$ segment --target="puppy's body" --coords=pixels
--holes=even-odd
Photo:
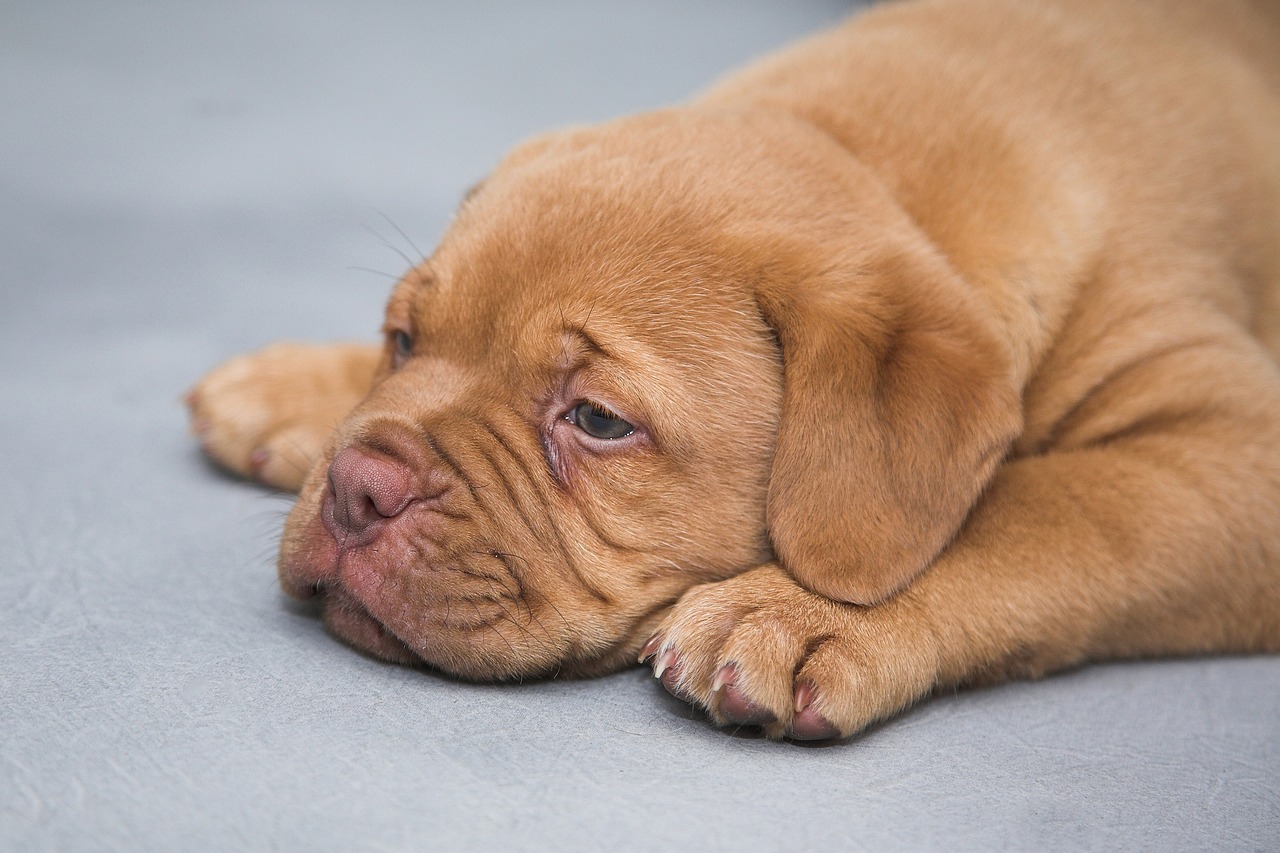
[[[549,136],[517,149],[467,202],[433,258],[401,282],[388,311],[386,348],[269,350],[210,375],[194,397],[209,452],[233,468],[303,492],[282,545],[281,580],[294,595],[323,591],[329,625],[353,644],[395,660],[425,661],[474,678],[616,668],[642,651],[670,688],[727,722],[751,722],[796,738],[847,734],[943,685],[1010,678],[1108,657],[1280,649],[1280,7],[1268,2],[931,0],[883,6],[726,80],[689,106]],[[301,445],[319,460],[304,483],[277,447]],[[346,407],[355,409],[324,448],[319,437]]]

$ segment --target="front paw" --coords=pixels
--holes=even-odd
[[[909,591],[881,605],[866,607],[838,603],[804,590],[777,565],[766,565],[731,579],[694,588],[679,601],[642,652],[666,688],[677,697],[702,706],[719,725],[759,725],[768,736],[807,740],[845,737],[895,713],[927,694],[938,680],[937,641]]]
[[[279,344],[232,359],[209,372],[184,398],[190,411],[192,428],[207,455],[236,474],[288,491],[297,491],[334,429],[356,403],[371,381],[373,362],[367,347]]]

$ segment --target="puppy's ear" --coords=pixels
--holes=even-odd
[[[825,272],[801,280],[766,282],[757,289],[757,304],[780,342],[784,371],[783,405],[768,494],[767,518],[775,554],[800,584],[831,599],[869,605],[898,592],[927,567],[955,535],[1021,427],[1021,409],[1006,347],[998,338],[977,297],[941,259],[924,252],[902,250],[850,272]]]

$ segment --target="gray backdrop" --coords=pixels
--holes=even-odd
[[[676,101],[750,56],[845,16],[854,6],[832,0],[531,4],[254,0],[205,4],[8,1],[0,5],[0,513],[0,849],[964,849],[1021,848],[1276,849],[1280,844],[1280,659],[1225,659],[1098,666],[1047,680],[941,697],[851,742],[822,748],[777,744],[714,730],[637,669],[597,681],[477,687],[369,661],[328,638],[314,617],[287,604],[274,586],[274,543],[288,500],[213,472],[187,436],[178,396],[219,359],[278,338],[372,337],[389,284],[408,256],[435,240],[459,196],[516,140],[540,130]]]

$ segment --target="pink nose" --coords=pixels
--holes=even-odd
[[[339,452],[329,467],[329,481],[332,492],[331,500],[321,514],[325,526],[341,547],[353,547],[368,544],[376,539],[385,522],[399,515],[413,500],[413,496],[409,473],[404,466],[383,456],[352,446]]]

